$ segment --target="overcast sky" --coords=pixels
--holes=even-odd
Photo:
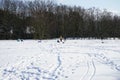
[[[83,6],[81,7],[87,8],[94,7],[102,9],[107,9],[109,11],[116,13],[120,15],[120,0],[55,0],[59,3],[60,3],[72,6],[74,5],[79,6]]]
[[[116,14],[120,15],[120,0],[53,0],[56,1],[59,5],[60,3],[63,4],[72,6],[77,5],[75,6],[80,6],[85,8],[89,8],[94,7],[104,10],[102,9],[107,9],[107,10]],[[33,0],[29,0],[31,1]]]

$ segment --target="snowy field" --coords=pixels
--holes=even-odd
[[[62,43],[57,43],[57,40],[43,40],[40,42],[37,40],[25,40],[22,42],[18,42],[15,40],[1,40],[0,43],[0,80],[120,80],[120,41],[119,39],[113,40],[103,40],[104,43],[101,42],[101,40],[82,40],[78,39],[80,40],[66,40],[64,44]]]

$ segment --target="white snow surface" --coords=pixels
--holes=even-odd
[[[40,41],[36,40],[24,40],[23,42],[19,42],[15,40],[1,40],[0,43],[0,80],[120,80],[120,41],[119,39],[113,40],[102,40],[104,41],[98,40],[82,40],[78,39],[74,40],[67,40],[63,43],[57,43],[56,39],[52,40],[44,40]]]

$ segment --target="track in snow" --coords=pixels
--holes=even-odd
[[[94,78],[96,75],[97,71],[97,67],[98,67],[95,62],[100,62],[98,63],[103,64],[114,67],[117,71],[120,71],[119,65],[115,63],[107,56],[105,56],[105,50],[102,51],[101,48],[96,47],[96,46],[91,47],[86,45],[77,44],[77,42],[73,42],[76,44],[71,44],[71,45],[67,43],[63,44],[54,42],[50,43],[45,42],[41,43],[35,43],[34,45],[36,48],[27,47],[23,48],[19,47],[21,48],[15,51],[18,51],[23,50],[27,52],[27,51],[32,49],[35,54],[28,56],[22,56],[18,59],[17,63],[13,64],[8,64],[8,66],[0,68],[0,80],[94,80]],[[118,50],[111,50],[113,51],[119,53]],[[16,44],[19,45],[24,46],[24,43],[20,44]],[[105,49],[109,51],[112,49]],[[15,49],[11,48],[10,51]],[[29,53],[32,53],[30,50]],[[8,48],[5,49],[8,50]],[[93,51],[97,51],[95,52]],[[98,51],[98,54],[97,52]],[[99,52],[100,51],[102,52]]]

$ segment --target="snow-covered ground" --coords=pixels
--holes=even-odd
[[[120,41],[119,39],[115,40],[103,40],[103,44],[101,40],[82,40],[78,39],[80,40],[66,40],[64,44],[62,43],[57,43],[57,40],[43,40],[40,42],[37,40],[25,40],[22,42],[18,42],[15,40],[1,40],[0,43],[0,80],[120,80]]]

